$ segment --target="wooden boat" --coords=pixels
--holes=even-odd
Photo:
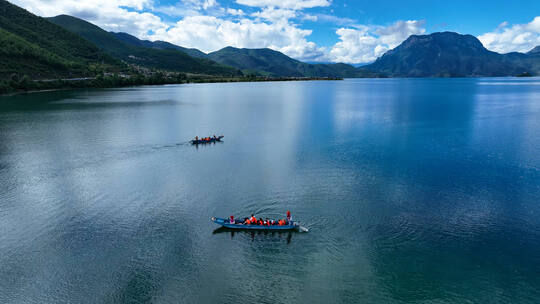
[[[190,143],[194,145],[203,144],[205,144],[217,142],[221,142],[221,140],[224,136],[222,135],[214,138],[212,137],[211,136],[209,140],[200,139],[196,140],[191,140]]]
[[[215,223],[229,229],[246,230],[253,230],[276,231],[284,231],[298,229],[299,225],[293,221],[288,225],[279,226],[277,225],[268,226],[260,225],[246,225],[239,223],[231,224],[229,219],[227,219],[212,217],[211,220]]]

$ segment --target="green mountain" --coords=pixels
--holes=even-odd
[[[207,54],[209,58],[217,62],[240,69],[245,73],[260,74],[267,76],[288,77],[358,77],[359,71],[348,64],[310,64],[298,61],[287,56],[282,53],[267,48],[259,49],[242,49],[231,47],[227,47],[215,52]]]
[[[198,58],[208,58],[207,54],[195,48],[187,48],[175,45],[171,43],[163,41],[154,41],[154,42],[147,40],[141,40],[129,34],[121,32],[116,33],[114,32],[110,32],[114,35],[120,40],[135,46],[145,47],[149,48],[160,49],[168,49],[179,50],[193,57]]]
[[[487,50],[477,38],[471,35],[463,35],[451,32],[442,32],[428,35],[412,35],[396,48],[387,52],[373,63],[362,68],[366,70],[377,72],[390,77],[453,77],[498,76],[513,76],[525,73],[533,75],[540,75],[540,59],[534,52],[530,54],[517,53],[501,54]]]
[[[177,49],[158,49],[126,42],[122,39],[118,39],[116,35],[106,31],[86,21],[70,16],[64,15],[48,18],[48,20],[84,38],[93,43],[107,54],[131,64],[148,68],[152,68],[170,71],[214,75],[240,75],[241,73],[236,69],[222,65],[207,59],[196,58],[192,57]]]
[[[125,68],[120,62],[112,58],[84,39],[50,22],[4,0],[0,0],[0,57],[0,79],[8,79],[14,74],[21,76],[26,75],[33,79],[64,78],[86,76],[93,76],[98,70],[116,70]]]

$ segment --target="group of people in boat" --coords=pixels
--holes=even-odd
[[[196,142],[208,142],[215,141],[219,139],[220,138],[215,135],[211,136],[213,137],[204,137],[199,139],[199,138],[197,135],[194,140]]]
[[[287,211],[286,218],[287,219],[281,219],[277,220],[266,218],[265,219],[261,218],[257,219],[252,213],[250,217],[247,217],[240,221],[235,220],[234,215],[231,215],[229,220],[231,224],[251,225],[268,226],[286,226],[291,224],[292,223],[292,219],[290,211]]]

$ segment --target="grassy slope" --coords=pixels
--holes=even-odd
[[[194,58],[178,50],[168,49],[155,49],[146,47],[136,46],[118,39],[115,35],[104,30],[86,21],[73,17],[65,15],[48,18],[51,22],[61,26],[70,31],[81,36],[97,45],[100,49],[112,56],[130,63],[146,67],[171,71],[215,75],[238,75],[239,71],[235,69],[221,65],[206,59]]]
[[[100,68],[121,68],[120,62],[105,54],[89,42],[42,18],[34,15],[4,0],[0,0],[0,53],[3,57],[0,61],[0,79],[9,78],[11,74],[27,75],[33,78],[75,77],[93,74],[93,70]]]

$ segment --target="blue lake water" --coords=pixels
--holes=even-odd
[[[46,92],[0,98],[0,303],[231,303],[242,299],[257,303],[538,303],[540,297],[540,78],[482,78],[478,79],[358,79],[341,81],[199,84]],[[287,209],[311,231],[307,233],[233,233],[217,230],[209,217],[254,214],[264,217],[283,217]],[[224,143],[195,147],[186,143],[191,137],[225,134]]]

